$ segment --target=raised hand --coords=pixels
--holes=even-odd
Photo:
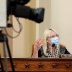
[[[34,49],[37,50],[39,50],[43,44],[43,40],[41,39],[37,39],[39,40],[35,41],[34,45]]]
[[[33,52],[32,55],[33,53],[32,57],[35,58],[33,57],[38,58],[38,51],[41,47],[43,44],[43,39],[37,39],[39,40],[35,41],[33,48]]]

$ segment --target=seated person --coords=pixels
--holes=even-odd
[[[51,29],[47,30],[49,29],[45,30],[42,38],[36,41],[33,47],[33,51],[32,56],[34,58],[40,58],[38,57],[43,58],[59,58],[61,54],[70,54],[66,48],[66,47],[60,44],[60,40],[59,35],[53,30]]]

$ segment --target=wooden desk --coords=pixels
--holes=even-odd
[[[72,72],[72,59],[42,59],[28,58],[13,58],[14,65],[15,69],[15,71],[17,71],[22,72],[20,71],[27,72]],[[11,71],[11,67],[9,61],[8,62],[8,70]],[[4,59],[3,62],[4,64]]]

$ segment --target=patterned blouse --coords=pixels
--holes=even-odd
[[[70,54],[68,51],[64,46],[60,45],[60,48],[56,48],[55,51],[54,55],[53,53],[52,55],[51,53],[48,49],[47,55],[45,55],[43,51],[43,47],[40,48],[38,52],[38,57],[45,58],[59,58],[61,54]]]

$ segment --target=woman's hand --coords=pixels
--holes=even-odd
[[[41,47],[43,44],[43,40],[41,39],[37,39],[39,40],[35,41],[33,48],[32,57],[34,58],[38,58],[38,51]]]
[[[43,40],[42,39],[38,39],[35,43],[34,45],[34,49],[38,51],[41,47],[43,44]]]

